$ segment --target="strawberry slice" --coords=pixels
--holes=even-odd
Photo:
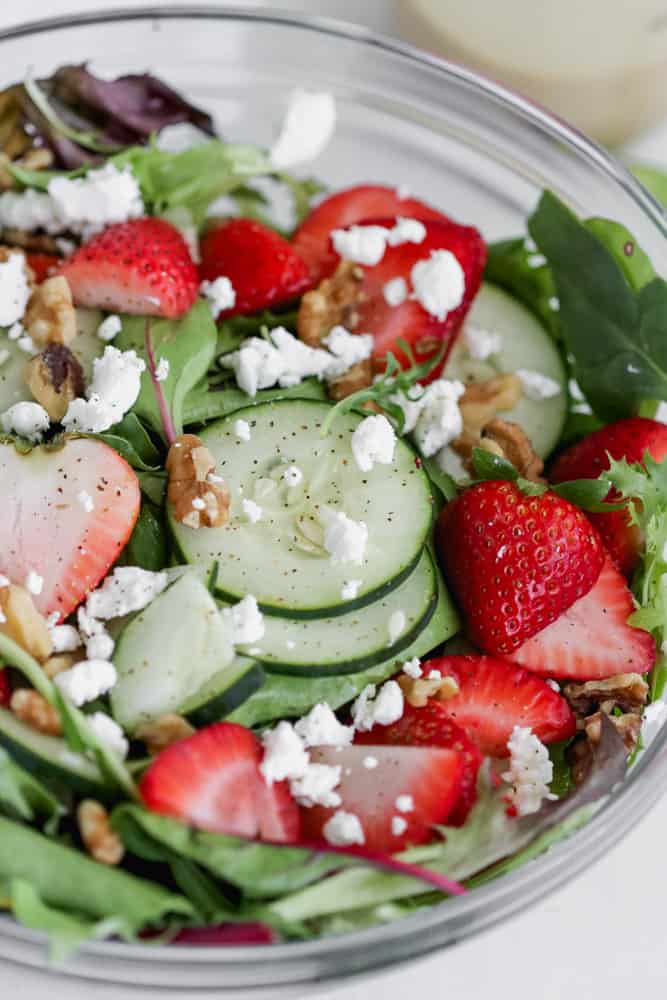
[[[306,265],[290,243],[273,230],[251,219],[238,218],[210,226],[202,240],[200,274],[202,279],[213,280],[221,276],[229,278],[236,294],[236,300],[233,308],[220,313],[220,318],[233,314],[248,314],[292,300],[306,290],[310,283]]]
[[[42,282],[51,275],[55,273],[61,260],[58,256],[52,254],[35,252],[26,252],[26,258],[27,262],[34,275],[35,280],[38,284]]]
[[[183,236],[173,225],[160,218],[142,218],[112,225],[90,239],[63,262],[59,271],[68,279],[76,305],[132,314],[176,318],[188,311],[197,299],[199,284],[198,274]]]
[[[573,604],[554,622],[528,640],[508,657],[537,673],[557,678],[568,678],[584,681],[609,677],[622,673],[634,672],[643,674],[652,668],[656,657],[655,641],[647,631],[627,625],[627,619],[634,609],[632,597],[624,578],[608,556],[596,584],[588,593]]]
[[[140,780],[140,793],[146,806],[156,812],[176,817],[200,829],[248,838],[284,842],[298,841],[300,831],[299,810],[291,795],[286,782],[266,784],[259,769],[263,753],[261,743],[251,731],[235,723],[222,722],[211,725],[173,744],[158,755]]]
[[[496,757],[508,756],[507,743],[515,726],[530,727],[543,743],[550,743],[568,739],[575,734],[575,718],[566,700],[539,677],[504,660],[489,656],[455,655],[433,659],[423,665],[424,675],[436,671],[442,676],[451,676],[457,681],[460,693],[437,704],[440,714],[456,723],[485,754]]]
[[[364,279],[361,289],[363,297],[350,330],[362,333],[372,333],[375,338],[373,356],[376,371],[384,371],[386,353],[390,351],[406,367],[410,362],[396,342],[401,339],[411,347],[418,363],[425,362],[436,356],[444,343],[451,347],[480,285],[486,259],[486,246],[477,230],[451,222],[425,221],[426,237],[421,243],[404,243],[394,247],[388,247],[379,263],[371,267],[363,267]],[[400,305],[390,306],[384,297],[384,286],[393,278],[402,277],[411,289],[411,270],[418,261],[428,259],[434,251],[447,250],[455,256],[464,273],[465,289],[463,300],[441,320],[430,314],[416,301],[409,298]],[[392,228],[395,220],[374,220],[372,224]],[[442,364],[432,371],[426,381],[438,378],[444,364],[444,358]]]
[[[460,795],[463,770],[462,758],[455,750],[442,748],[403,746],[353,745],[342,749],[321,747],[311,751],[311,761],[341,767],[341,782],[336,790],[341,797],[341,805],[335,808],[318,806],[301,809],[304,840],[325,841],[324,826],[338,810],[354,814],[362,825],[366,848],[386,853],[395,853],[410,845],[421,844],[433,838],[433,824],[445,823]],[[378,763],[371,769],[364,765],[364,759],[372,758]]]
[[[139,513],[140,491],[136,475],[129,465],[115,450],[96,439],[68,439],[61,449],[33,448],[28,454],[21,454],[10,444],[0,445],[0,504],[4,513],[0,523],[0,572],[22,586],[31,570],[42,578],[41,592],[33,597],[38,610],[46,616],[56,611],[64,619],[105,576],[127,542]]]
[[[0,706],[8,706],[11,698],[11,689],[7,673],[4,669],[0,669]]]
[[[355,736],[355,743],[363,745],[391,745],[437,747],[452,749],[460,753],[462,764],[461,786],[459,797],[448,818],[448,824],[456,826],[463,824],[477,797],[476,787],[478,771],[483,759],[482,753],[461,728],[450,716],[444,703],[431,697],[424,706],[416,707],[405,701],[402,718],[387,726],[377,725],[367,732],[358,732]]]
[[[292,239],[293,245],[308,267],[312,284],[317,284],[335,270],[339,260],[331,244],[330,234],[333,229],[345,228],[369,219],[407,217],[423,220],[430,219],[448,223],[450,219],[432,207],[414,198],[401,198],[394,188],[376,185],[360,185],[337,192],[321,202],[300,225]]]
[[[549,475],[550,481],[558,483],[575,479],[594,479],[609,468],[610,458],[617,460],[624,458],[630,463],[641,463],[647,451],[658,463],[667,456],[667,425],[644,417],[632,417],[614,422],[594,432],[562,452],[552,467]],[[588,516],[599,532],[607,548],[621,571],[627,576],[631,576],[639,561],[642,539],[640,528],[630,523],[628,512],[624,510],[601,513],[590,513]],[[611,491],[607,498],[611,503],[615,498],[615,491]]]

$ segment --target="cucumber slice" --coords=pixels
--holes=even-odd
[[[217,591],[222,599],[236,601],[251,593],[266,612],[304,618],[339,614],[367,604],[393,589],[411,572],[419,558],[431,525],[433,505],[428,478],[415,461],[415,455],[408,443],[398,440],[392,465],[376,465],[370,473],[360,472],[351,453],[351,435],[363,417],[350,413],[340,416],[327,438],[321,435],[322,424],[332,407],[313,400],[280,400],[243,409],[209,426],[200,436],[214,456],[231,493],[230,522],[221,528],[197,531],[171,520],[172,531],[186,561],[206,569],[218,561]],[[333,564],[324,547],[316,512],[326,505],[368,525],[369,535],[363,565]],[[253,499],[263,508],[262,520],[251,524],[243,513],[242,498]],[[289,487],[280,474],[288,463],[297,465],[304,475],[300,486]],[[233,428],[239,416],[251,424],[251,442],[238,441]],[[354,602],[340,596],[345,582],[351,579],[363,580]]]
[[[22,722],[7,709],[0,707],[0,743],[16,761],[38,777],[62,787],[64,791],[106,800],[114,799],[114,790],[107,785],[102,774],[96,764],[83,754],[71,750],[64,739],[43,734]]]
[[[262,686],[266,677],[261,665],[254,660],[238,655],[227,668],[208,680],[195,695],[188,698],[180,707],[180,713],[196,726],[204,726],[222,719],[241,705]]]
[[[326,702],[334,710],[352,701],[367,684],[379,684],[396,674],[402,663],[414,657],[425,657],[457,632],[460,623],[442,584],[435,612],[430,621],[412,644],[401,652],[400,656],[391,656],[382,662],[364,671],[331,677],[299,677],[282,674],[270,674],[262,687],[228,717],[232,721],[251,727],[265,725],[282,718],[297,717],[304,715],[318,702]]]
[[[16,342],[9,339],[6,329],[0,329],[0,351],[4,357],[4,350],[10,355],[5,362],[0,365],[0,413],[17,402],[33,400],[33,396],[25,382],[25,370],[29,355],[18,347]],[[104,342],[97,337],[96,332],[102,317],[98,310],[77,309],[78,335],[69,347],[82,365],[87,382],[90,378],[93,360],[102,354],[105,346]]]
[[[567,412],[567,377],[562,359],[552,339],[533,314],[513,297],[498,287],[484,283],[481,288],[470,310],[466,323],[499,334],[502,339],[501,353],[484,361],[474,360],[469,356],[464,335],[458,338],[453,348],[444,371],[445,377],[459,379],[464,382],[484,381],[501,372],[513,372],[519,369],[536,371],[558,382],[562,391],[556,396],[542,400],[533,400],[523,396],[511,412],[500,414],[503,418],[520,424],[532,442],[534,450],[543,458],[548,456],[560,439]]]
[[[143,611],[134,617],[120,635],[113,658],[118,674],[118,680],[111,693],[112,713],[117,722],[131,732],[141,723],[171,712],[180,712],[183,703],[213,677],[220,677],[223,671],[233,663],[234,651],[229,633],[216,604],[202,581],[194,573],[185,573],[162,593]]]
[[[333,617],[310,620],[289,619],[277,616],[265,616],[265,636],[252,650],[268,671],[307,676],[322,676],[360,671],[397,654],[409,645],[423,629],[434,612],[438,596],[438,584],[436,570],[430,554],[425,550],[417,567],[407,579],[389,594],[363,609]],[[389,622],[392,616],[403,613],[403,625],[393,643],[389,639]],[[250,649],[241,647],[242,652],[250,653]]]

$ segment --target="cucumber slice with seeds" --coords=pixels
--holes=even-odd
[[[364,417],[351,413],[340,416],[327,437],[321,435],[322,424],[331,411],[329,404],[307,400],[279,400],[240,410],[203,430],[201,440],[210,449],[231,493],[230,521],[222,527],[197,531],[171,520],[171,528],[185,560],[207,570],[215,560],[219,565],[217,592],[223,600],[236,601],[251,593],[265,612],[309,619],[341,614],[366,605],[396,587],[417,565],[431,525],[433,508],[429,482],[408,442],[398,440],[392,465],[376,465],[369,474],[359,471],[351,451],[351,434]],[[368,526],[369,536],[362,564],[334,564],[324,548],[319,513],[326,506]],[[304,475],[300,486],[288,486],[281,476],[287,464],[296,464]],[[243,512],[242,499],[252,499],[262,507],[262,519],[252,524]],[[251,425],[251,442],[238,441],[233,425],[241,417]],[[355,600],[342,598],[343,584],[352,578],[362,581]]]

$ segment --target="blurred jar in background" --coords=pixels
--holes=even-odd
[[[667,115],[667,2],[663,0],[397,0],[398,21],[405,38],[421,47],[467,65],[528,96],[607,144],[618,144]]]

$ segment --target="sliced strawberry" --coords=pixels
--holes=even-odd
[[[8,706],[11,698],[11,688],[6,670],[0,669],[0,706]]]
[[[272,841],[293,842],[298,840],[300,831],[299,811],[286,782],[266,784],[259,769],[263,753],[261,743],[251,731],[235,723],[220,722],[209,726],[163,750],[155,759],[141,779],[140,792],[145,805],[153,811],[176,817],[200,829],[254,839],[259,838]]]
[[[233,314],[247,314],[292,300],[305,291],[309,284],[307,267],[292,245],[275,231],[251,219],[238,218],[210,226],[202,240],[200,274],[202,279],[213,280],[221,276],[229,278],[237,296],[234,308],[220,313],[221,318]]]
[[[432,207],[414,198],[401,198],[395,188],[376,185],[359,185],[336,193],[322,201],[307,217],[299,227],[293,237],[292,243],[308,267],[312,284],[317,284],[336,269],[339,259],[331,244],[330,234],[333,229],[345,228],[369,219],[407,217],[423,220],[431,219],[449,223],[449,218]]]
[[[449,583],[463,611],[469,636],[476,645],[487,652],[505,655],[550,623],[591,588],[599,576],[605,557],[604,548],[597,533],[580,509],[554,494],[547,492],[539,496],[526,496],[512,483],[504,481],[486,481],[469,488],[441,511],[436,532],[438,553]]]
[[[462,758],[455,750],[440,748],[404,746],[353,745],[342,749],[316,748],[310,754],[314,762],[341,767],[341,781],[337,791],[341,797],[341,805],[335,808],[315,807],[302,809],[303,834],[305,840],[325,841],[324,825],[339,810],[354,814],[361,823],[367,848],[386,853],[394,853],[412,845],[426,842],[433,837],[432,825],[444,823],[448,818],[460,795],[463,770]],[[401,809],[401,796],[411,796],[413,808]],[[378,762],[371,770],[364,765],[364,760],[371,756]],[[393,819],[398,819],[398,827],[392,828]]]
[[[133,314],[177,318],[190,309],[198,296],[199,278],[186,243],[178,229],[166,221],[158,218],[142,218],[112,225],[88,241],[61,264],[60,271],[68,280],[77,305]]]
[[[483,760],[483,755],[458,724],[452,720],[444,703],[431,697],[424,706],[416,707],[405,701],[402,718],[388,726],[376,725],[368,732],[357,732],[354,743],[363,744],[442,747],[457,751],[461,755],[462,765],[461,785],[459,797],[448,818],[448,825],[462,825],[477,798],[477,774]]]
[[[40,283],[50,276],[55,273],[61,260],[58,256],[46,253],[31,252],[27,252],[26,257],[28,265],[32,271],[36,282]]]
[[[549,743],[567,739],[575,734],[575,718],[566,700],[539,677],[504,660],[489,656],[473,656],[455,655],[431,660],[423,665],[424,674],[436,671],[443,676],[451,676],[458,682],[459,694],[436,704],[440,713],[456,723],[485,754],[496,757],[508,756],[507,743],[515,726],[530,727],[543,743]]]
[[[0,523],[0,571],[17,584],[24,584],[31,570],[43,580],[41,591],[34,598],[39,611],[45,616],[58,611],[61,619],[67,616],[104,577],[123,549],[133,529],[140,507],[140,490],[136,475],[128,464],[115,450],[95,439],[68,439],[61,449],[36,448],[23,455],[10,444],[0,445],[0,504],[4,513]],[[89,511],[86,497],[90,498],[94,508]]]
[[[619,460],[624,458],[630,463],[642,463],[647,451],[658,463],[667,456],[667,425],[643,417],[631,417],[605,426],[562,452],[550,470],[549,480],[558,483],[575,479],[593,479],[609,468],[609,458]],[[637,526],[630,524],[628,512],[622,510],[603,513],[590,513],[589,517],[599,532],[607,548],[621,570],[626,576],[630,576],[638,564],[642,542],[641,534]],[[607,498],[612,502],[615,498],[615,494],[612,490]]]
[[[644,673],[652,668],[656,657],[655,643],[649,632],[627,625],[627,619],[634,609],[632,597],[623,576],[608,557],[596,583],[588,593],[573,604],[558,619],[524,643],[508,657],[539,674],[557,678],[570,678],[582,681],[604,678],[628,672]]]

